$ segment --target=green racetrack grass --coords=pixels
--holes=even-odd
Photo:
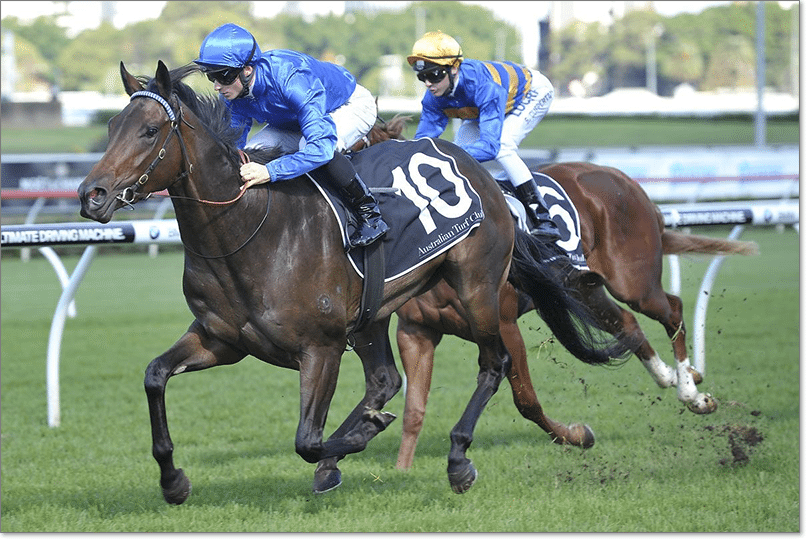
[[[594,429],[597,444],[589,451],[554,444],[514,409],[508,384],[504,382],[480,418],[469,454],[479,471],[479,479],[467,494],[455,495],[445,476],[450,433],[474,389],[477,352],[472,344],[446,337],[439,347],[427,415],[413,467],[408,473],[394,469],[402,419],[398,419],[362,452],[342,460],[343,485],[324,495],[311,494],[313,468],[294,453],[294,439],[298,418],[298,374],[248,358],[237,365],[173,377],[167,387],[167,407],[177,463],[192,480],[192,495],[181,507],[164,503],[153,458],[143,378],[146,365],[178,339],[192,321],[181,292],[182,256],[177,250],[164,250],[154,259],[141,252],[100,251],[77,293],[78,317],[67,321],[61,348],[61,427],[47,427],[45,364],[50,323],[61,290],[51,266],[41,257],[21,263],[18,250],[3,250],[0,391],[2,399],[2,532],[799,532],[799,235],[792,229],[748,228],[741,238],[759,242],[760,256],[726,258],[715,284],[707,316],[707,376],[700,389],[718,399],[719,411],[702,417],[691,413],[677,400],[675,389],[659,389],[635,358],[615,369],[586,366],[547,340],[549,331],[535,314],[521,318],[535,388],[548,415],[562,422],[585,422]],[[326,430],[333,431],[362,395],[363,377],[358,359],[346,354]],[[696,292],[709,261],[708,257],[681,258],[686,323],[691,327]],[[665,360],[672,361],[663,328],[640,315],[640,323]],[[399,392],[386,408],[401,416],[404,396]],[[731,446],[742,430],[762,440]],[[692,230],[725,238],[726,228]],[[65,257],[69,271],[76,265],[76,255]]]

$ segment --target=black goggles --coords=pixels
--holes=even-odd
[[[227,86],[232,84],[237,78],[241,72],[243,68],[228,68],[223,70],[213,71],[206,71],[205,73],[209,81],[219,83],[220,85]]]
[[[418,81],[424,82],[427,80],[429,83],[434,84],[441,82],[445,77],[448,73],[446,68],[442,67],[429,70],[423,71],[417,74]]]

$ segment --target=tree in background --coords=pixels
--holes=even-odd
[[[56,16],[39,18],[27,25],[12,17],[3,19],[3,32],[12,31],[16,35],[18,64],[22,81],[45,80],[67,90],[95,90],[113,93],[121,92],[118,66],[122,60],[133,73],[152,74],[158,59],[175,68],[197,58],[199,44],[212,29],[227,21],[249,28],[264,49],[290,48],[346,66],[372,93],[390,87],[381,58],[388,62],[400,55],[405,83],[399,91],[408,96],[418,96],[422,89],[411,79],[405,58],[421,31],[442,30],[457,39],[469,59],[522,61],[520,35],[514,27],[496,19],[494,13],[485,7],[451,2],[417,2],[397,11],[357,11],[339,15],[315,16],[310,22],[284,11],[273,18],[254,18],[250,2],[168,1],[158,19],[136,23],[119,30],[108,24],[83,32],[71,40],[56,22]],[[617,87],[645,87],[646,77],[646,54],[649,37],[659,27],[655,50],[659,94],[668,94],[682,82],[706,90],[733,85],[750,85],[755,63],[756,7],[754,1],[710,8],[698,14],[682,14],[667,19],[651,11],[631,11],[609,27],[578,22],[551,34],[550,77],[561,95],[566,95],[571,81],[588,81],[590,94],[599,95]],[[765,2],[766,30],[766,86],[789,92],[797,80],[797,67],[790,61],[797,25],[798,5],[784,11],[777,2]],[[210,88],[205,78],[190,78],[189,83],[198,90]]]
[[[56,16],[41,16],[28,25],[23,25],[16,17],[4,18],[2,24],[3,32],[13,32],[15,36],[15,55],[18,72],[17,87],[23,91],[48,90],[56,88],[60,82],[60,72],[57,61],[59,54],[70,41],[64,30],[56,24]]]
[[[592,94],[600,94],[619,87],[646,87],[646,53],[650,36],[656,36],[657,87],[660,94],[670,94],[680,83],[688,83],[702,91],[731,86],[752,86],[755,82],[756,1],[709,8],[698,14],[682,14],[667,18],[646,10],[631,11],[608,27],[596,23],[586,24],[576,21],[552,36],[552,80],[563,96],[572,81],[581,81],[589,72],[599,75],[599,84],[594,86]],[[796,76],[791,73],[791,37],[798,30],[795,23],[798,5],[786,11],[775,2],[765,2],[766,68],[766,85],[787,92]],[[660,25],[660,36],[654,31]]]

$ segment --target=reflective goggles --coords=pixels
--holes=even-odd
[[[215,71],[204,71],[209,81],[218,83],[223,86],[227,86],[233,84],[238,77],[242,70],[242,68],[228,68]]]
[[[422,82],[428,81],[429,83],[434,84],[441,82],[447,74],[447,68],[443,67],[439,67],[431,70],[427,70],[419,73],[417,75],[418,80]]]

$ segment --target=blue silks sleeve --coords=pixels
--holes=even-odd
[[[240,114],[232,110],[231,113],[231,126],[242,128],[242,134],[237,144],[239,149],[244,149],[247,139],[247,137],[252,127],[253,119],[249,117]]]
[[[296,113],[305,144],[298,152],[280,157],[266,164],[272,182],[293,178],[304,174],[332,160],[337,143],[336,128],[334,122],[327,112],[325,90],[323,83],[317,78],[307,76],[306,72],[296,72],[289,78],[283,91],[283,97],[288,107]]]
[[[448,123],[448,118],[437,106],[433,100],[431,100],[432,96],[427,92],[423,99],[422,104],[422,112],[420,118],[414,137],[416,139],[423,137],[439,137],[444,131]]]

